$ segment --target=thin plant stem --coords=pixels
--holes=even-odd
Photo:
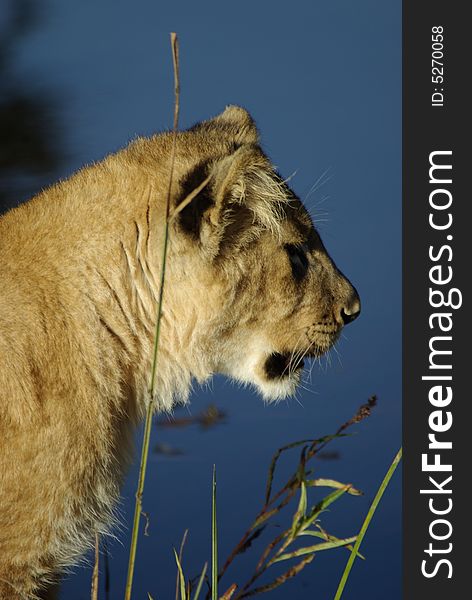
[[[347,580],[358,552],[361,543],[379,503],[402,457],[402,447],[400,447],[382,482],[370,507],[357,538],[340,581],[334,600],[340,600],[342,594]]]
[[[212,600],[218,600],[218,564],[217,541],[217,525],[216,502],[216,467],[214,464],[213,469],[212,492]]]
[[[93,573],[92,577],[91,600],[98,600],[98,594],[99,572],[99,535],[97,531],[95,534],[95,557]]]
[[[142,498],[144,487],[145,475],[149,446],[151,425],[152,421],[152,411],[151,402],[149,402],[146,418],[141,456],[139,476],[136,495],[135,508],[129,559],[127,581],[125,591],[125,600],[130,600],[131,596],[138,536],[139,530],[139,525],[142,509]]]
[[[127,580],[125,591],[125,600],[130,600],[131,596],[140,520],[142,509],[142,500],[150,442],[150,438],[155,392],[155,384],[162,312],[167,254],[169,235],[169,224],[170,204],[175,158],[176,140],[178,124],[180,87],[179,80],[178,41],[175,33],[171,33],[171,40],[174,74],[174,90],[175,94],[174,109],[173,138],[168,189],[166,207],[165,222],[159,295],[157,305],[157,312],[152,364],[145,424],[135,505],[132,534],[130,549]]]

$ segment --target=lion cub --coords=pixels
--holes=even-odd
[[[0,218],[0,599],[31,598],[83,554],[97,532],[105,532],[111,523],[123,473],[130,459],[134,430],[145,413],[153,344],[171,154],[172,134],[166,133],[134,141],[125,149],[55,185]],[[257,130],[247,111],[231,105],[222,114],[178,134],[171,198],[172,209],[209,176],[209,183],[171,223],[157,379],[157,406],[162,412],[187,399],[192,379],[202,382],[217,372],[255,386],[268,401],[294,394],[306,356],[319,356],[336,341],[343,326],[357,317],[361,308],[357,292],[331,261],[303,205],[278,175],[259,146]]]

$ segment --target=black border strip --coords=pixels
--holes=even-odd
[[[467,374],[471,371],[468,312],[470,294],[472,229],[470,225],[472,200],[469,178],[472,168],[469,159],[470,116],[465,104],[470,104],[467,90],[470,86],[471,26],[465,14],[467,4],[452,0],[448,1],[403,1],[403,236],[403,436],[404,440],[403,499],[404,523],[404,596],[405,600],[472,598],[472,586],[469,582],[470,558],[472,467],[471,395]],[[463,303],[459,308],[431,306],[430,289],[442,292],[446,301],[452,289],[452,304]],[[427,471],[422,466],[422,454],[429,465],[437,459],[445,469],[450,464],[452,471]],[[452,448],[429,449],[429,434],[435,434],[435,440],[452,443]],[[433,169],[430,183],[430,161],[452,166],[451,170]],[[423,376],[451,376],[453,379],[423,380]],[[437,229],[429,222],[430,214],[434,224],[441,226],[453,219],[449,228]],[[431,38],[442,31],[442,47]],[[434,294],[431,301],[441,305],[441,294]],[[444,280],[453,274],[449,283],[433,283],[431,279]],[[443,210],[430,205],[448,204],[451,199],[451,205]],[[430,342],[434,351],[444,350],[453,354],[432,354]],[[451,387],[452,399],[447,401],[447,387]],[[435,56],[442,65],[431,63],[436,48]],[[436,105],[432,105],[432,93],[443,93],[435,96]],[[449,332],[441,331],[440,321],[444,329],[453,324]],[[439,313],[450,315],[441,318],[431,316]],[[448,154],[430,154],[434,152],[452,152]],[[437,385],[436,393],[429,390]],[[448,510],[441,515],[432,513]]]

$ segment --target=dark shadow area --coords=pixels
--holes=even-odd
[[[52,91],[39,93],[34,84],[28,81],[24,81],[18,76],[15,60],[16,52],[21,40],[37,27],[44,16],[45,4],[39,9],[34,0],[11,0],[4,4],[0,40],[0,80],[2,84],[0,90],[0,212],[3,212],[25,200],[44,185],[48,177],[57,169],[61,162],[61,143],[56,111],[57,94]]]

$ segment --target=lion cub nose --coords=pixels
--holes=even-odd
[[[345,326],[353,321],[359,316],[361,309],[360,298],[355,290],[349,299],[344,305],[340,306],[340,316],[343,323]]]

